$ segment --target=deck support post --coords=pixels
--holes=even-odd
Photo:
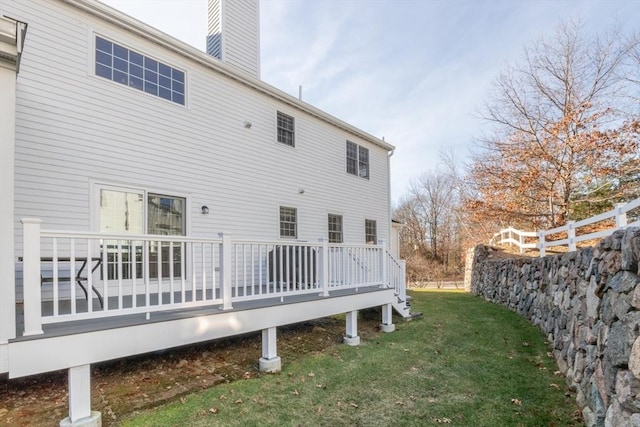
[[[228,310],[232,308],[231,296],[231,284],[232,274],[231,270],[232,260],[232,246],[231,235],[224,233],[220,233],[222,240],[222,244],[220,252],[220,262],[222,283],[221,290],[221,297],[223,301],[222,310]]]
[[[356,346],[360,344],[360,338],[357,331],[357,325],[358,311],[357,310],[346,313],[346,334],[344,338],[344,343],[350,346]]]
[[[392,313],[392,304],[386,304],[382,306],[382,322],[379,328],[384,332],[391,332],[395,331],[395,325],[393,324]]]
[[[262,356],[259,361],[259,370],[262,372],[279,372],[281,369],[281,358],[277,354],[277,327],[270,327],[262,330]]]
[[[23,218],[21,221],[23,225],[23,289],[24,311],[24,336],[42,334],[41,282],[40,267],[40,233],[41,219]]]
[[[96,411],[91,411],[90,365],[86,364],[69,368],[68,373],[69,407],[69,416],[60,422],[60,427],[101,427],[101,413]]]

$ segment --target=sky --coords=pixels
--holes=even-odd
[[[602,33],[615,24],[626,33],[640,32],[640,0],[260,0],[261,80],[297,97],[301,86],[304,101],[396,146],[391,162],[391,198],[395,203],[406,194],[411,182],[422,174],[438,170],[442,151],[452,153],[461,165],[469,161],[475,140],[489,130],[478,114],[496,78],[507,65],[522,63],[524,46],[542,37],[550,38],[563,20],[580,19],[588,33]],[[205,50],[206,30],[206,0],[101,0],[105,3],[201,50]]]

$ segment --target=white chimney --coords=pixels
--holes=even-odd
[[[208,20],[207,53],[260,79],[259,15],[259,0],[208,0]]]

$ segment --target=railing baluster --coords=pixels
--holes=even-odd
[[[59,315],[59,309],[58,305],[59,295],[59,291],[58,287],[59,283],[59,275],[58,254],[58,250],[57,239],[53,237],[52,241],[53,249],[53,283],[53,316],[56,317]],[[72,287],[74,283],[74,277],[71,272],[69,272],[71,285]]]
[[[118,284],[117,309],[123,308],[123,259],[122,240],[117,240],[117,262],[118,272],[117,270],[118,278]],[[103,295],[104,300],[108,300],[108,294]],[[89,272],[91,268],[91,264],[89,264]]]
[[[131,295],[132,301],[131,305],[133,308],[137,307],[137,246],[134,241],[129,241],[130,266],[132,284],[131,289]]]
[[[75,239],[71,238],[69,239],[70,261],[70,271],[75,273],[76,269],[75,264]],[[70,311],[71,315],[76,314],[77,307],[76,309],[76,288],[75,283],[70,285],[70,299],[71,297],[70,306]]]
[[[169,255],[168,259],[169,269],[169,294],[170,292],[169,298],[170,304],[175,304],[174,291],[174,261],[173,242],[169,240]],[[204,262],[203,265],[204,268]]]

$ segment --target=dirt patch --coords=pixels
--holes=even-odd
[[[116,426],[120,418],[139,410],[152,407],[178,399],[184,395],[220,384],[260,376],[257,366],[261,353],[261,337],[259,332],[175,349],[92,365],[92,409],[102,412],[102,422],[104,426]],[[5,377],[0,378],[0,426],[57,426],[68,413],[67,371],[61,371],[24,378],[9,380]],[[278,328],[278,353],[285,365],[305,355],[320,352],[341,341],[345,330],[344,320],[333,318],[325,318]],[[370,338],[378,332],[380,315],[376,310],[360,312],[358,327],[361,339]]]

